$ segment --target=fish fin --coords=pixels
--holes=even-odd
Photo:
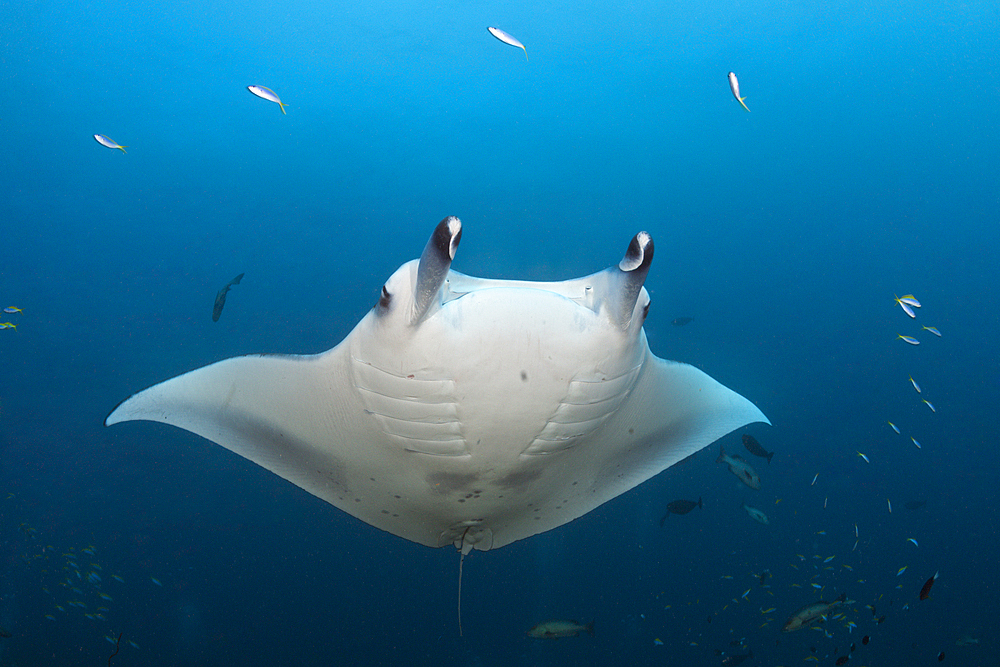
[[[528,61],[530,62],[527,55],[526,50],[526,48],[522,46],[522,49],[525,53],[526,57],[526,61]]]
[[[750,112],[749,108],[745,105],[744,101],[747,97],[738,98],[738,99],[743,108],[749,112]]]
[[[125,153],[127,152],[123,149],[127,148],[127,146],[122,146],[120,145],[116,147],[121,150],[124,154]]]
[[[285,104],[279,101],[279,106],[281,109],[281,110],[284,115],[288,115],[287,114],[285,110]]]

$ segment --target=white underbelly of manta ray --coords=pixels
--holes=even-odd
[[[256,355],[225,360],[156,385],[127,399],[108,416],[106,425],[132,420],[159,421],[192,431],[249,459],[371,525],[430,547],[452,544],[463,551],[496,548],[567,523],[656,474],[736,428],[767,419],[752,403],[691,366],[659,359],[650,353],[642,326],[650,300],[643,286],[654,248],[648,233],[637,234],[619,265],[582,278],[559,282],[525,282],[472,278],[449,269],[461,236],[461,222],[452,216],[439,223],[420,258],[404,264],[386,281],[377,304],[344,340],[329,352],[308,356]]]

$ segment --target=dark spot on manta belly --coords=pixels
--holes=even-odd
[[[435,491],[442,494],[460,493],[467,490],[475,485],[479,478],[479,475],[475,473],[465,473],[435,472],[426,476],[426,480],[430,488]]]
[[[541,477],[541,471],[536,469],[534,470],[525,470],[513,472],[496,481],[497,486],[504,489],[512,489],[528,485]]]
[[[526,372],[522,370],[520,374],[521,380],[526,382],[528,378],[527,379],[527,374]]]

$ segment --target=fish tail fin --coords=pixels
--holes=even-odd
[[[595,632],[594,629],[594,621],[591,621],[584,626],[584,629],[589,635],[594,636]]]
[[[697,505],[700,510],[703,506],[702,501],[702,497],[699,497],[698,505]]]
[[[745,97],[738,98],[738,99],[743,108],[749,112],[750,112],[749,108],[745,105],[744,101],[747,98]]]
[[[279,107],[280,107],[283,114],[286,115],[287,115],[286,111],[285,110],[285,104],[279,101]]]
[[[526,50],[526,48],[522,46],[522,50],[523,50],[526,56],[526,61],[530,61],[528,58]]]
[[[768,452],[767,459],[769,465],[774,454],[774,452],[770,452],[769,454]]]
[[[720,443],[720,453],[716,461],[716,463],[724,462],[725,453],[724,448]]]
[[[121,150],[124,154],[125,153],[127,152],[123,149],[127,148],[127,146],[122,146],[120,145],[116,147]]]

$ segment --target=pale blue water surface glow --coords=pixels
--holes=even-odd
[[[24,308],[0,334],[0,628],[0,665],[100,665],[115,648],[105,638],[124,634],[113,665],[543,665],[663,663],[710,666],[752,648],[757,665],[800,664],[814,653],[826,665],[857,643],[852,664],[947,664],[986,664],[996,653],[997,443],[1000,215],[996,2],[589,2],[583,3],[48,2],[27,0],[0,9],[0,115],[6,146],[0,201],[0,305]],[[456,633],[457,554],[418,546],[367,526],[218,446],[176,429],[145,423],[103,428],[102,419],[122,398],[157,381],[226,357],[253,352],[318,352],[336,344],[372,306],[387,275],[420,252],[435,223],[453,213],[466,225],[455,268],[474,275],[555,280],[587,274],[618,262],[631,236],[644,228],[656,239],[647,334],[657,355],[694,364],[757,403],[775,425],[749,429],[776,457],[751,461],[764,481],[760,492],[742,487],[716,459],[717,445],[566,526],[464,562],[464,639]],[[842,593],[856,602],[824,631],[779,632],[786,617],[803,604]],[[524,632],[549,617],[596,621],[596,635],[543,643]],[[671,499],[701,497],[705,508],[657,524]],[[220,322],[210,321],[215,291],[241,271]],[[530,61],[486,32],[494,24],[526,44]],[[251,84],[270,87],[286,102],[288,114],[245,90]],[[892,299],[914,293],[924,306],[911,321]],[[728,91],[727,72],[737,72],[749,115]],[[770,515],[769,527],[752,522],[740,507],[745,501]],[[930,601],[917,600],[921,583],[940,569]],[[94,142],[96,133],[129,147],[127,155]],[[750,459],[736,432],[721,443]],[[980,644],[955,646],[966,633]]]

